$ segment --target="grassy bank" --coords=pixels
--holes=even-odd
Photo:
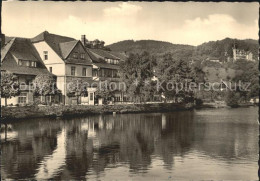
[[[46,106],[35,106],[13,107],[2,107],[1,116],[2,120],[13,120],[29,118],[52,117],[66,117],[83,115],[98,114],[103,114],[116,112],[117,113],[130,113],[153,112],[165,112],[183,110],[191,109],[194,108],[190,105],[186,104],[162,103],[156,103],[152,104],[138,104],[116,105],[90,106],[86,105],[68,105]]]

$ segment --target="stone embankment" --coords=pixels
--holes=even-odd
[[[99,106],[77,105],[64,105],[42,106],[31,106],[9,107],[1,107],[1,120],[13,120],[30,118],[51,117],[65,117],[85,115],[98,114],[107,114],[115,112],[118,113],[130,113],[153,112],[166,112],[184,110],[192,109],[194,105],[188,104],[164,103],[155,103],[151,104],[137,104],[107,105]]]

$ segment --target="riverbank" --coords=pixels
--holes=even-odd
[[[199,109],[210,108],[214,109],[215,108],[235,108],[244,107],[257,106],[257,104],[249,103],[242,103],[237,105],[231,106],[226,105],[224,102],[210,102],[208,103],[203,103],[202,105],[198,105],[194,108]]]
[[[110,114],[114,112],[123,114],[126,113],[131,113],[154,112],[165,112],[185,110],[193,109],[193,106],[189,104],[164,103],[163,103],[155,103],[151,104],[139,104],[105,105],[101,106],[79,105],[64,105],[42,106],[34,106],[12,107],[1,107],[1,118],[3,121],[8,120],[15,120],[31,118],[52,117],[68,117],[84,115],[99,114]]]

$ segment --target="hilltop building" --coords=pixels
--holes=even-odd
[[[255,61],[253,60],[253,56],[252,52],[238,49],[234,46],[232,49],[233,51],[233,60],[235,61],[239,59],[244,59],[250,61]]]

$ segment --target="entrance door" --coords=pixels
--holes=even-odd
[[[92,92],[93,93],[89,93],[89,105],[94,105],[94,93]]]

